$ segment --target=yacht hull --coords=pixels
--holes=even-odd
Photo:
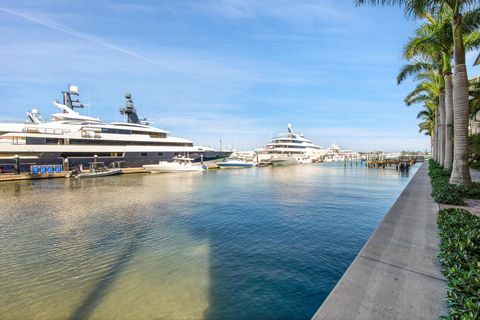
[[[203,172],[204,170],[205,169],[200,166],[173,167],[158,165],[144,165],[143,168],[144,168],[151,173],[170,173],[189,172]]]
[[[45,152],[37,151],[19,150],[12,151],[10,150],[3,150],[0,144],[0,167],[2,167],[8,172],[13,172],[15,164],[15,155],[19,155],[20,169],[21,172],[31,172],[31,165],[62,165],[64,170],[74,170],[81,166],[88,167],[91,162],[97,161],[102,162],[108,167],[112,165],[119,166],[123,168],[139,168],[145,165],[157,164],[161,161],[171,161],[179,152],[122,152],[101,152],[97,151],[91,152],[86,152],[82,150],[81,152],[70,151],[66,152]],[[193,162],[199,163],[202,159],[206,161],[218,159],[222,159],[229,156],[230,152],[211,151],[201,152],[197,152],[189,153],[190,157],[195,159]]]
[[[274,159],[269,162],[274,166],[282,166],[295,165],[299,163],[296,160],[292,159],[293,160],[287,159],[289,160],[279,159]]]

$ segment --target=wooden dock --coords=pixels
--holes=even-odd
[[[367,168],[383,168],[390,167],[394,166],[397,170],[400,169],[407,169],[411,166],[418,162],[424,162],[425,160],[423,156],[402,156],[392,159],[383,158],[375,157],[368,157],[366,162]]]
[[[61,173],[41,174],[32,174],[28,173],[12,174],[0,174],[0,182],[10,181],[25,180],[45,179],[58,178],[63,178],[68,177],[69,172],[59,172]]]

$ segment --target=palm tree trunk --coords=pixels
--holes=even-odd
[[[452,19],[452,23],[454,42],[454,52],[455,62],[454,73],[453,96],[454,126],[454,156],[450,183],[467,186],[471,184],[471,178],[468,163],[469,152],[468,135],[469,109],[468,81],[465,63],[465,53],[462,34],[462,20],[460,14],[455,14]]]
[[[433,158],[438,164],[438,141],[439,133],[438,135],[439,129],[438,131],[438,126],[439,112],[437,107],[435,110],[434,129],[434,154]]]
[[[445,122],[445,147],[444,164],[444,168],[449,171],[453,170],[452,169],[453,157],[453,97],[452,76],[450,71],[446,71],[444,76],[445,82],[445,109],[446,113]]]
[[[445,119],[446,115],[445,108],[445,94],[444,90],[441,90],[439,96],[439,137],[438,141],[439,145],[438,150],[438,161],[441,166],[444,166],[444,162],[445,136]]]
[[[433,149],[435,149],[435,141],[434,143],[435,138],[433,137],[435,137],[435,133],[432,132],[432,135],[430,137],[430,148],[432,155],[432,159],[434,159],[433,156]]]

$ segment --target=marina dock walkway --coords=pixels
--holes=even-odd
[[[439,208],[431,197],[430,181],[427,174],[428,164],[424,162],[367,243],[360,252],[349,268],[312,319],[438,319],[447,313],[445,298],[447,287],[446,280],[441,273],[440,265],[437,259],[439,242],[436,218]]]

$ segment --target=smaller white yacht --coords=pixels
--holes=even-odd
[[[178,156],[173,158],[171,162],[161,161],[157,164],[143,165],[143,169],[144,168],[151,173],[166,173],[187,172],[200,172],[205,170],[204,166],[198,165],[193,165],[192,162],[194,159],[187,157],[182,156]]]
[[[223,169],[242,168],[249,168],[254,167],[257,165],[253,162],[245,159],[235,158],[230,158],[225,161],[216,163],[219,168]]]
[[[275,155],[271,155],[269,162],[271,164],[274,166],[279,166],[292,165],[299,164],[299,160],[293,156],[288,154],[273,154]]]

